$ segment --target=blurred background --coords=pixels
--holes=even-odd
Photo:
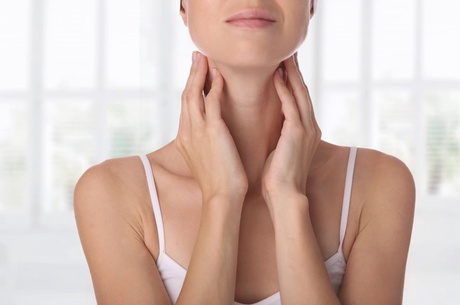
[[[0,0],[0,304],[14,305],[96,304],[89,272],[80,244],[73,214],[73,189],[78,177],[89,167],[108,158],[151,152],[173,139],[177,130],[181,94],[187,77],[193,48],[178,13],[178,0]],[[460,304],[460,0],[320,0],[317,13],[312,21],[307,40],[299,52],[299,59],[315,105],[316,113],[325,140],[339,144],[373,148],[398,156],[410,167],[417,184],[417,203],[413,235],[406,275],[405,304]]]

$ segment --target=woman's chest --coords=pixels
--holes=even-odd
[[[268,209],[261,194],[247,197],[241,216],[240,231],[238,246],[238,258],[236,292],[237,298],[245,303],[252,303],[271,295],[279,290],[276,266],[276,243],[273,225]],[[178,180],[167,183],[158,175],[156,180],[161,210],[161,216],[164,228],[165,246],[166,254],[186,270],[192,257],[195,241],[198,235],[201,218],[201,195],[195,184]],[[310,203],[310,219],[306,219],[313,227],[318,244],[325,261],[337,253],[340,242],[340,227],[343,199],[343,187],[320,184],[321,188],[312,183],[312,189],[307,193]],[[154,249],[153,253],[157,253],[158,245],[151,243],[149,249]],[[166,188],[168,184],[173,185],[176,191]]]
[[[273,224],[267,206],[260,195],[245,201],[241,217],[238,253],[239,274],[273,274],[275,265],[275,254],[276,244]],[[197,237],[201,218],[201,205],[200,198],[191,199],[186,196],[177,195],[173,200],[160,201],[165,235],[166,252],[186,269],[192,255],[195,241]],[[324,197],[311,202],[311,218],[305,220],[311,222],[320,249],[325,261],[337,252],[340,241],[339,235],[342,207],[342,198]]]

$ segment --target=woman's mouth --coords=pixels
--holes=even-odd
[[[266,28],[272,26],[276,21],[270,12],[264,10],[254,9],[247,10],[241,11],[237,13],[225,21],[229,24],[238,27],[248,28],[253,29],[257,29]]]

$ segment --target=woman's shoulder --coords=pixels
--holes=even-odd
[[[76,185],[75,192],[86,191],[105,192],[118,193],[124,189],[125,189],[126,185],[135,184],[133,180],[139,180],[139,172],[142,168],[141,162],[138,156],[131,156],[128,157],[109,159],[102,162],[87,169],[80,178]]]
[[[77,204],[81,201],[93,201],[94,198],[103,199],[111,204],[120,207],[126,203],[131,206],[138,202],[149,202],[149,195],[145,170],[140,156],[129,156],[127,157],[109,159],[91,167],[81,176],[75,187],[75,200]],[[151,153],[145,155],[149,162],[148,166],[152,168],[156,178],[161,176],[166,173],[178,171],[177,164],[171,151],[171,145],[169,144]]]
[[[394,215],[403,216],[407,219],[411,218],[413,214],[415,203],[415,185],[413,177],[409,169],[405,163],[396,157],[377,150],[365,148],[358,148],[355,172],[355,179],[358,183],[362,193],[363,207],[361,216],[363,225],[377,218],[395,221]]]
[[[156,226],[147,178],[147,173],[139,155],[120,158],[109,159],[91,167],[84,173],[76,184],[74,196],[74,212],[79,230],[86,239],[90,239],[89,234],[83,234],[91,231],[97,227],[99,231],[103,231],[108,236],[125,234],[138,240],[144,240],[146,246],[156,259],[158,252]],[[158,181],[161,186],[165,185],[164,181],[170,181],[174,174],[170,171],[175,169],[174,160],[170,155],[174,153],[167,146],[145,155],[154,173],[156,186]]]
[[[356,185],[355,189],[362,195],[358,197],[370,199],[376,197],[385,197],[387,192],[397,192],[400,194],[409,196],[415,192],[414,180],[410,171],[404,162],[393,156],[377,150],[363,147],[356,147],[357,151],[356,155],[353,185]],[[326,172],[336,172],[342,169],[344,164],[348,162],[351,147],[347,146],[340,146],[324,142],[322,146],[326,167]]]
[[[82,176],[76,185],[74,199],[74,210],[77,227],[82,246],[91,271],[95,290],[99,298],[104,299],[109,303],[107,292],[118,285],[117,291],[126,290],[124,295],[128,295],[140,285],[149,288],[142,290],[150,292],[145,298],[155,299],[161,289],[161,281],[153,280],[152,272],[156,272],[154,258],[158,252],[156,230],[145,173],[141,160],[137,155],[123,158],[109,159],[88,169]],[[127,278],[137,279],[143,283],[138,283],[132,287],[125,284]],[[138,292],[132,299],[139,299]]]
[[[126,215],[131,215],[139,217],[139,212],[144,213],[150,213],[151,204],[146,173],[143,163],[139,155],[108,159],[98,164],[92,166],[85,171],[76,184],[74,192],[74,203],[75,209],[93,209],[97,208],[103,211],[111,210]],[[155,178],[165,171],[163,169],[165,150],[165,146],[151,153],[145,154],[149,162],[148,166],[152,168],[155,173]]]
[[[360,147],[356,147],[357,149],[353,178],[353,197],[355,202],[359,203],[362,216],[365,211],[374,210],[379,210],[385,207],[393,210],[401,209],[412,210],[415,202],[415,185],[413,177],[409,169],[405,163],[396,157],[374,149]],[[328,171],[336,173],[341,170],[349,157],[350,147],[327,144],[325,146],[331,154],[328,163]]]
[[[365,176],[368,183],[367,187],[375,191],[385,185],[391,185],[394,187],[398,186],[403,187],[409,187],[414,184],[412,175],[406,164],[401,160],[396,157],[377,150],[366,148],[358,148],[356,168]]]
[[[148,195],[144,180],[146,174],[142,174],[143,170],[141,160],[136,156],[122,158],[110,159],[89,168],[81,177],[75,186],[74,197],[74,207],[77,223],[82,221],[105,222],[116,223],[127,222],[129,225],[137,227],[141,233],[142,215],[146,209],[142,209],[143,203]]]

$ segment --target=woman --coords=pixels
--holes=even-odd
[[[265,305],[284,304],[401,304],[405,269],[413,218],[415,190],[412,177],[405,165],[397,159],[376,151],[336,146],[321,140],[321,133],[315,119],[309,94],[300,72],[295,52],[307,36],[309,22],[315,11],[315,3],[308,0],[235,1],[231,0],[182,0],[181,15],[199,52],[194,52],[190,74],[182,96],[182,110],[177,138],[168,145],[146,156],[109,160],[88,170],[79,181],[75,194],[75,212],[81,240],[90,269],[98,304],[252,304]]]

